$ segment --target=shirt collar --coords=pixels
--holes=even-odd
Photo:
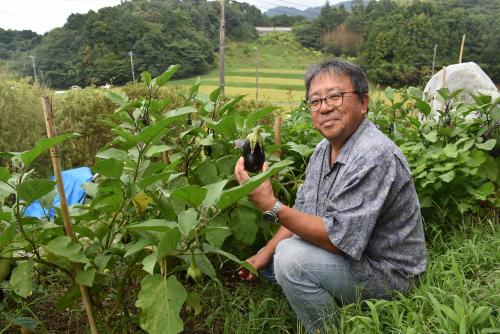
[[[350,154],[354,146],[358,139],[366,129],[370,123],[368,119],[364,118],[358,127],[352,135],[350,136],[341,149],[341,151],[336,160],[336,161],[345,165]]]

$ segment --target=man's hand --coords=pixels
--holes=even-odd
[[[267,180],[264,182],[251,193],[249,195],[249,199],[262,211],[270,210],[274,205],[276,201],[273,191],[271,183],[269,180]],[[236,165],[234,170],[234,174],[239,184],[243,184],[245,182],[249,179],[249,175],[244,166],[244,160],[241,156]],[[268,163],[266,162],[263,166],[262,171],[265,172],[268,168]]]
[[[273,253],[269,254],[264,249],[246,260],[246,262],[252,265],[257,271],[265,267],[271,260]],[[251,272],[244,268],[240,267],[237,271],[238,276],[242,280],[251,281],[255,280],[256,276],[251,273]]]

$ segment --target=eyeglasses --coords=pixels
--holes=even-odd
[[[332,93],[327,96],[324,98],[315,98],[311,100],[307,100],[306,103],[310,111],[315,112],[320,110],[322,105],[323,100],[326,104],[331,107],[338,107],[342,105],[343,103],[343,99],[345,94],[358,94],[357,92],[353,91],[349,92],[338,92]]]

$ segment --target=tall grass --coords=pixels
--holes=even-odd
[[[406,296],[398,295],[392,300],[366,300],[340,308],[338,326],[325,329],[331,333],[357,333],[361,334],[382,333],[500,333],[500,230],[497,217],[494,213],[490,218],[466,217],[461,228],[443,233],[434,233],[429,236],[429,264],[426,272]],[[222,289],[217,289],[215,285],[206,285],[201,293],[203,297],[202,307],[205,311],[200,315],[191,319],[191,323],[197,326],[189,329],[196,333],[304,333],[287,302],[279,287],[262,282],[249,285],[243,282],[237,283],[230,282]]]

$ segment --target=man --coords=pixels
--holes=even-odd
[[[359,66],[345,61],[333,60],[312,67],[305,75],[306,95],[313,126],[325,137],[316,147],[307,167],[305,182],[299,191],[293,209],[282,204],[274,196],[270,182],[265,182],[250,194],[250,200],[268,216],[275,216],[281,227],[261,251],[247,260],[257,271],[271,265],[277,281],[282,288],[290,304],[309,333],[324,329],[325,312],[331,312],[337,303],[355,302],[357,298],[388,298],[392,291],[406,292],[412,281],[425,270],[427,257],[419,204],[411,173],[405,158],[396,145],[384,135],[366,118],[369,102],[367,77]],[[241,157],[235,168],[235,176],[240,184],[249,179]],[[254,279],[253,274],[246,279]]]

